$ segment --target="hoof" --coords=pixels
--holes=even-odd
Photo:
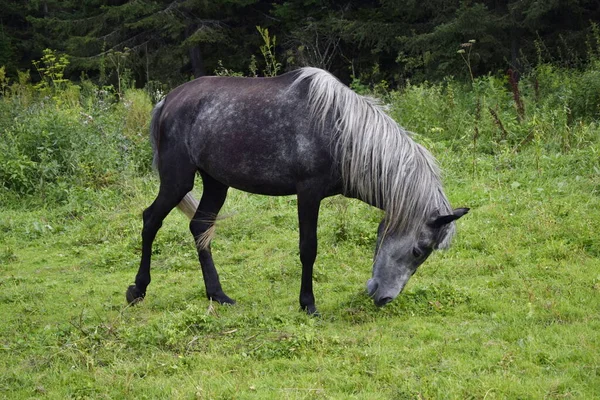
[[[126,297],[127,303],[131,305],[134,305],[138,303],[143,300],[145,296],[145,292],[141,292],[135,285],[130,285],[125,293]]]
[[[313,305],[303,306],[301,307],[302,311],[306,312],[306,314],[312,317],[321,317],[321,315],[314,304]]]
[[[214,301],[222,305],[233,305],[237,302],[226,295],[226,294],[221,292],[221,293],[213,295],[209,295],[207,296],[209,300]]]

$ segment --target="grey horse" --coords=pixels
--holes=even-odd
[[[468,212],[467,208],[452,209],[443,191],[437,165],[431,154],[415,141],[373,100],[356,94],[328,72],[314,68],[304,68],[272,78],[203,77],[179,86],[154,107],[151,125],[151,141],[154,153],[154,164],[160,178],[160,188],[156,199],[143,213],[142,250],[141,263],[134,283],[126,291],[127,302],[134,303],[143,299],[150,281],[150,262],[153,242],[165,216],[177,206],[191,218],[190,229],[196,241],[207,297],[220,303],[235,303],[223,292],[210,250],[215,220],[226,198],[229,187],[252,193],[275,196],[296,194],[300,238],[299,243],[302,268],[300,307],[309,314],[317,314],[312,283],[313,267],[317,253],[317,223],[321,199],[338,194],[359,199],[386,212],[379,227],[372,277],[367,283],[367,290],[377,306],[385,305],[398,296],[410,278],[435,248],[447,248],[455,231],[454,221]],[[203,193],[199,203],[191,194],[196,172],[203,180]]]

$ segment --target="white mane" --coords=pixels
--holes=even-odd
[[[387,229],[408,234],[418,234],[419,230],[436,209],[442,214],[451,214],[452,210],[444,194],[439,175],[439,170],[433,156],[424,147],[413,141],[409,134],[384,112],[375,100],[357,94],[344,85],[328,72],[315,68],[301,68],[293,86],[305,80],[309,80],[309,101],[312,119],[318,123],[321,129],[332,129],[335,133],[333,139],[333,153],[340,164],[345,193],[354,194],[362,200],[384,210],[386,214]],[[440,243],[440,247],[445,247],[446,243]],[[449,231],[448,240],[453,235]]]

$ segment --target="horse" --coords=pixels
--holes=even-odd
[[[302,269],[299,301],[301,309],[310,315],[318,314],[313,293],[313,267],[317,254],[317,225],[320,203],[325,198],[338,194],[358,199],[384,211],[385,216],[379,225],[371,279],[366,283],[367,292],[377,306],[383,306],[398,296],[417,269],[435,249],[447,248],[455,231],[455,221],[468,212],[468,208],[452,209],[443,191],[439,169],[431,153],[418,143],[386,113],[376,100],[356,94],[330,73],[316,68],[306,67],[274,77],[201,77],[177,87],[155,106],[152,113],[150,139],[153,151],[153,164],[158,173],[160,184],[156,199],[143,213],[142,248],[140,265],[134,283],[126,290],[126,300],[132,305],[144,298],[149,284],[152,244],[164,218],[177,206],[190,218],[189,228],[196,242],[207,298],[222,304],[236,303],[223,291],[211,253],[211,242],[217,217],[230,187],[246,192],[271,196],[296,195],[299,230],[299,246]],[[191,193],[197,172],[202,178],[203,190],[199,203]]]

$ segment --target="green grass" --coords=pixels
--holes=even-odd
[[[458,222],[458,234],[450,251],[435,253],[419,270],[396,301],[379,310],[365,294],[364,285],[369,276],[379,212],[359,202],[337,197],[323,202],[319,229],[320,241],[315,273],[315,293],[322,318],[310,318],[297,310],[300,279],[294,197],[272,198],[232,191],[223,212],[232,216],[220,222],[212,249],[226,292],[239,303],[229,308],[207,302],[186,218],[175,212],[167,218],[156,240],[151,283],[146,300],[136,307],[125,307],[124,292],[136,273],[140,247],[141,211],[154,199],[156,178],[131,178],[118,186],[93,192],[83,190],[65,205],[27,209],[27,203],[0,210],[0,398],[237,398],[354,398],[358,399],[447,398],[596,398],[600,396],[600,246],[596,229],[600,220],[600,175],[597,144],[564,153],[538,152],[532,147],[509,156],[476,154],[476,173],[472,173],[473,154],[451,150],[456,145],[435,141],[431,146],[445,172],[446,192],[455,206],[471,206],[472,212]]]

